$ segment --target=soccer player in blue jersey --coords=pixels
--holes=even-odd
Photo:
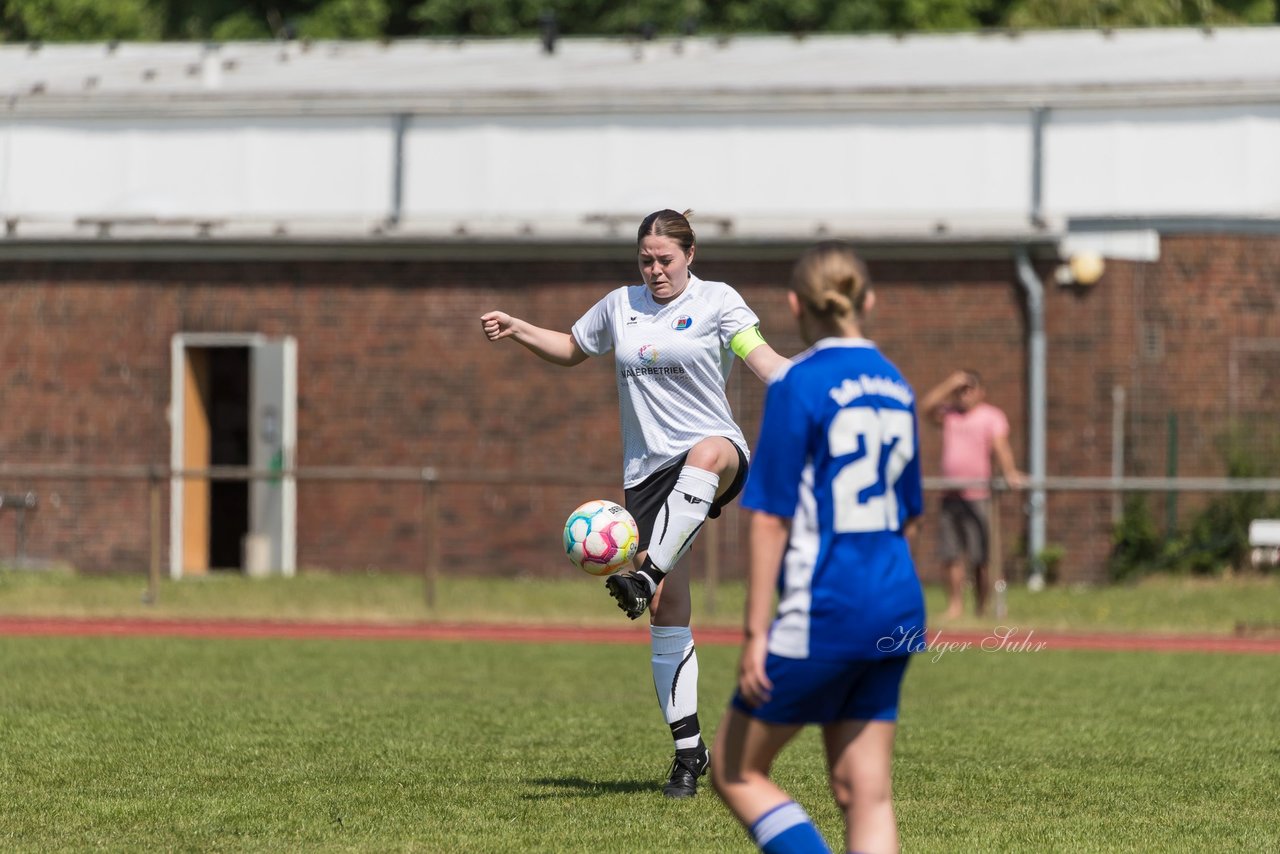
[[[769,779],[776,754],[808,723],[822,726],[832,791],[845,816],[845,849],[866,854],[897,851],[898,837],[892,802],[891,767],[900,686],[910,653],[924,647],[925,605],[906,535],[923,508],[914,393],[897,369],[862,333],[863,320],[876,301],[864,265],[847,245],[823,242],[802,255],[793,271],[788,300],[809,348],[770,382],[758,443],[741,502],[751,511],[749,584],[737,690],[719,729],[713,751],[712,776],[716,790],[762,851],[772,854],[804,854],[829,850],[805,810]]]

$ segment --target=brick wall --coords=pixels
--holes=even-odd
[[[0,301],[6,321],[0,335],[0,459],[8,462],[168,464],[169,341],[176,332],[254,332],[294,335],[299,355],[299,465],[431,465],[482,472],[567,470],[599,474],[600,487],[451,485],[444,488],[446,571],[506,575],[569,571],[558,552],[558,529],[569,508],[589,497],[620,497],[618,419],[611,361],[599,358],[571,370],[544,364],[512,342],[488,343],[477,319],[490,306],[563,330],[612,285],[635,279],[626,251],[617,262],[155,263],[11,263],[0,267]],[[1222,474],[1211,448],[1231,408],[1273,414],[1280,353],[1240,341],[1280,340],[1275,302],[1280,274],[1280,238],[1213,235],[1166,237],[1157,264],[1112,262],[1101,284],[1087,290],[1045,286],[1049,362],[1048,461],[1052,475],[1107,475],[1111,468],[1112,387],[1128,391],[1127,474],[1164,474],[1168,412],[1177,413],[1179,474]],[[921,392],[961,365],[979,369],[987,380],[990,400],[1010,415],[1016,457],[1026,467],[1026,341],[1022,299],[1011,261],[927,261],[872,263],[881,301],[868,331]],[[415,570],[423,552],[420,491],[417,486],[303,482],[299,488],[299,563],[304,568]],[[0,482],[3,491],[37,489],[42,504],[28,524],[28,554],[91,570],[142,570],[148,556],[146,484],[101,481]],[[1064,578],[1086,580],[1102,578],[1109,541],[1111,498],[1106,495],[1051,495],[1048,539],[1065,547]],[[733,282],[761,316],[766,336],[784,354],[800,350],[781,291],[790,262],[722,260],[707,246],[696,265],[700,276]],[[740,366],[731,379],[730,394],[748,437],[754,440],[764,389]],[[744,519],[735,509],[721,522],[725,575],[740,575]],[[1002,500],[1003,539],[1012,554],[1022,539],[1026,523],[1017,497]],[[921,426],[926,475],[937,472],[938,432]],[[917,551],[926,575],[935,573],[932,533],[929,525]],[[0,561],[8,555],[13,519],[0,516]]]

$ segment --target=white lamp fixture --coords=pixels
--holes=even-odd
[[[1091,286],[1097,283],[1105,272],[1105,262],[1103,257],[1100,253],[1093,251],[1081,251],[1071,255],[1067,262],[1059,266],[1055,272],[1055,280],[1059,285],[1068,286],[1072,285]]]

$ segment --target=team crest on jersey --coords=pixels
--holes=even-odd
[[[693,319],[687,315],[681,315],[672,321],[671,328],[677,331],[681,331],[689,328],[693,323]]]
[[[653,365],[657,363],[659,355],[656,346],[649,344],[645,344],[640,347],[639,352],[639,357],[642,362],[649,365]]]

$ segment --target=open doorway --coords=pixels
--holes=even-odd
[[[182,421],[183,470],[200,471],[215,466],[249,466],[249,424],[250,366],[249,348],[237,346],[186,347]],[[249,529],[249,482],[241,480],[212,480],[200,477],[185,477],[182,486],[185,510],[183,522],[183,573],[197,576],[213,570],[242,569],[241,544]]]
[[[210,465],[249,467],[250,350],[244,346],[189,350],[189,356],[199,354],[209,360],[209,393]],[[210,483],[208,562],[211,570],[243,569],[241,544],[249,531],[249,482],[244,480],[217,480]]]
[[[173,343],[172,436],[171,466],[184,473],[175,476],[171,485],[171,576],[201,575],[220,570],[242,571],[251,574],[294,574],[296,486],[292,477],[217,479],[185,474],[222,466],[281,471],[291,467],[296,436],[296,346],[292,338],[271,339],[255,334],[188,333],[175,336]]]

